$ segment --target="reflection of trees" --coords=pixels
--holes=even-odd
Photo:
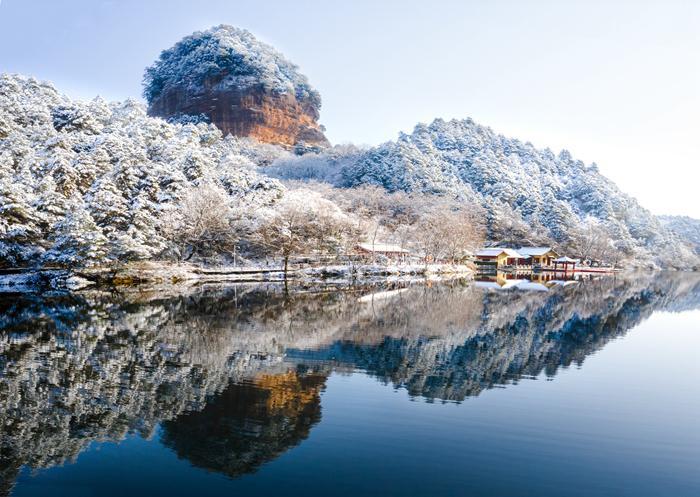
[[[222,473],[231,477],[254,471],[262,464],[275,458],[307,437],[311,427],[321,419],[320,390],[324,387],[326,376],[317,374],[303,375],[292,372],[284,374],[271,375],[263,374],[250,382],[230,384],[228,388],[200,411],[188,413],[163,424],[163,441],[165,445],[174,449],[179,457],[186,458],[195,466]]]
[[[229,383],[261,371],[287,370],[276,355],[254,352],[235,340],[229,313],[220,318],[209,299],[184,297],[141,301],[101,295],[84,297],[63,295],[43,299],[29,296],[1,300],[2,322],[0,336],[0,467],[5,485],[10,486],[16,469],[25,464],[35,468],[50,467],[74,460],[83,448],[92,441],[120,440],[130,432],[149,438],[158,423],[189,411],[202,409],[208,399],[224,389]],[[217,317],[207,320],[207,312]]]
[[[163,441],[198,466],[233,475],[252,470],[305,438],[320,416],[319,391],[333,369],[363,368],[376,378],[430,399],[461,400],[492,386],[543,372],[553,375],[559,367],[579,363],[611,339],[622,334],[657,310],[686,310],[700,307],[700,276],[696,274],[645,274],[630,277],[617,276],[541,292],[484,292],[470,284],[358,286],[334,292],[332,288],[298,289],[289,293],[274,285],[212,288],[171,296],[143,293],[121,295],[92,292],[68,295],[0,297],[0,478],[7,487],[22,464],[37,468],[71,462],[90,441],[119,440],[129,433],[151,436],[158,423],[165,423]],[[316,373],[298,373],[310,368]]]
[[[606,278],[571,287],[558,288],[551,292],[495,292],[480,294],[477,306],[468,290],[444,287],[426,297],[422,288],[400,294],[407,307],[396,301],[373,321],[365,323],[356,341],[345,336],[325,346],[311,350],[288,350],[288,355],[306,363],[347,364],[367,371],[381,380],[407,389],[411,394],[431,399],[460,400],[478,394],[484,389],[542,373],[554,375],[559,367],[579,363],[610,340],[625,333],[657,309],[672,310],[699,307],[700,275],[649,274],[626,277]],[[399,332],[415,310],[424,328],[411,327],[412,333]],[[447,323],[469,324],[448,329]]]
[[[357,298],[351,293],[324,292],[316,294],[300,292],[288,298],[280,287],[258,287],[221,288],[169,297],[137,293],[125,296],[97,293],[40,297],[29,295],[0,298],[0,474],[6,493],[20,467],[44,468],[71,462],[92,441],[122,440],[129,432],[150,438],[157,424],[200,409],[223,391],[237,391],[227,387],[256,377],[264,385],[277,375],[297,368],[282,361],[285,348],[292,343],[316,343],[324,333],[323,315],[326,310],[332,314]],[[275,408],[270,411],[298,423],[298,429],[289,432],[289,444],[302,439],[315,420],[307,410],[314,410],[313,398],[305,400],[297,415]],[[274,405],[293,406],[293,400],[310,393],[311,376],[299,380],[300,390],[268,388]],[[285,391],[291,398],[283,402]],[[272,377],[259,377],[262,371]]]

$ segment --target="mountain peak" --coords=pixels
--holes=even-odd
[[[320,95],[309,83],[298,67],[269,45],[260,41],[250,31],[227,25],[219,25],[204,31],[193,33],[162,52],[156,62],[146,69],[144,77],[144,95],[149,104],[149,114],[169,119],[178,119],[185,116],[200,118],[212,122],[226,134],[252,137],[264,142],[292,146],[301,142],[314,145],[328,145],[318,121],[321,102]]]

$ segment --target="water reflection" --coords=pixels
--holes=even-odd
[[[480,288],[496,290],[516,289],[532,291],[547,291],[558,286],[566,286],[576,284],[580,282],[600,278],[600,274],[587,273],[545,272],[520,271],[504,272],[499,272],[493,273],[478,273],[475,279],[475,285]]]
[[[700,308],[700,275],[654,273],[593,279],[570,286],[558,281],[528,281],[505,293],[472,282],[380,284],[339,288],[285,288],[273,285],[199,288],[176,295],[142,291],[123,294],[92,292],[38,296],[16,295],[0,297],[0,492],[9,493],[20,467],[43,468],[72,462],[91,441],[119,441],[132,432],[149,439],[161,424],[161,442],[193,465],[233,477],[252,471],[305,439],[322,417],[321,393],[331,372],[361,369],[385,383],[431,401],[461,401],[494,386],[545,373],[554,377],[559,367],[582,363],[589,355],[657,310],[677,311]]]
[[[232,383],[200,411],[190,412],[163,424],[164,432],[162,440],[165,445],[175,450],[179,457],[188,459],[193,465],[233,477],[254,471],[262,464],[278,456],[307,437],[312,426],[321,420],[320,390],[325,386],[326,375],[289,372],[276,374],[261,374],[252,381],[241,383]]]

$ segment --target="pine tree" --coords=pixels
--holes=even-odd
[[[87,210],[83,207],[77,207],[67,213],[63,219],[57,223],[54,229],[55,235],[51,249],[44,256],[45,262],[62,266],[91,266],[107,262],[108,246],[108,241]]]

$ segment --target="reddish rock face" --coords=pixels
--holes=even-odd
[[[197,94],[193,94],[184,89],[174,88],[165,91],[151,102],[149,109],[149,115],[166,118],[184,114],[196,115],[204,114],[225,134],[254,138],[262,142],[276,144],[290,147],[300,142],[315,146],[326,146],[330,145],[317,121],[319,116],[313,105],[298,101],[293,94],[276,94],[259,86],[242,91],[237,89],[217,90],[211,87]]]

